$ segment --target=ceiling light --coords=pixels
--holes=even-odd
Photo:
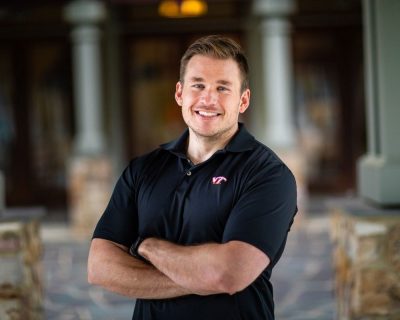
[[[171,18],[175,18],[194,17],[204,15],[207,11],[208,7],[206,1],[200,0],[162,0],[159,5],[158,9],[159,15]]]
[[[193,0],[184,0],[181,4],[181,14],[185,16],[197,16],[204,15],[207,11],[207,4],[205,1]]]
[[[170,18],[179,16],[180,12],[180,6],[178,2],[174,0],[164,0],[159,4],[158,11],[161,16],[170,17]]]

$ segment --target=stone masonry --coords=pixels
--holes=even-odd
[[[97,222],[107,205],[111,194],[112,180],[112,169],[111,162],[106,156],[77,156],[71,160],[69,167],[69,184],[68,188],[70,213],[72,229],[76,236],[82,238],[90,238]]]
[[[358,202],[352,203],[346,201],[335,205],[331,209],[332,217],[331,234],[334,245],[334,263],[336,274],[336,291],[338,306],[338,320],[394,320],[400,319],[400,210],[387,210],[372,208]]]
[[[39,221],[34,219],[26,221],[21,220],[13,221],[0,221],[0,319],[5,320],[20,320],[18,319],[31,320],[42,319],[43,309],[43,294],[41,276],[42,245],[39,234]]]

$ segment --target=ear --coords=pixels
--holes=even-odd
[[[182,106],[182,95],[183,85],[179,80],[176,85],[175,98],[176,101],[179,106]]]
[[[250,89],[246,89],[242,94],[240,100],[239,111],[240,113],[244,113],[246,111],[250,104]]]

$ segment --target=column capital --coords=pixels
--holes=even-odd
[[[105,20],[107,11],[104,3],[96,0],[74,0],[65,6],[63,14],[65,20],[73,24],[93,24],[101,22]]]
[[[253,14],[261,16],[280,16],[278,15],[285,16],[294,13],[296,9],[296,5],[295,0],[254,0],[252,10]]]

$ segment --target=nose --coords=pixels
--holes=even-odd
[[[202,91],[200,99],[200,102],[206,106],[212,106],[216,104],[217,98],[217,93],[212,90],[213,89],[207,88]]]

